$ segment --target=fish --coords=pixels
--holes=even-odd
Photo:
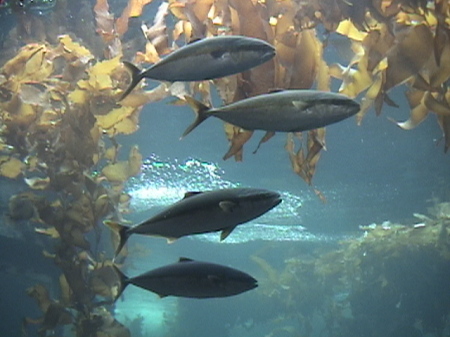
[[[161,298],[168,296],[184,297],[189,298],[210,298],[227,297],[239,294],[255,288],[258,286],[256,279],[244,272],[233,268],[213,263],[198,261],[182,257],[178,262],[155,269],[135,277],[128,277],[118,269],[115,264],[114,267],[120,280],[120,286],[117,292],[116,301],[128,285],[132,284],[141,288],[154,292]]]
[[[250,188],[229,188],[200,192],[187,192],[183,198],[163,210],[146,221],[132,227],[128,227],[112,221],[104,221],[104,223],[119,235],[119,243],[115,253],[116,257],[131,234],[139,234],[163,237],[167,238],[170,243],[181,237],[189,235],[221,231],[220,241],[224,240],[233,230],[237,226],[260,216],[277,206],[282,201],[279,193],[264,189]]]
[[[231,36],[218,36],[194,41],[176,50],[161,60],[145,70],[141,70],[133,64],[126,61],[122,61],[125,66],[131,73],[132,78],[129,86],[121,96],[120,100],[124,99],[144,77],[155,80],[172,82],[181,81],[199,81],[219,78],[243,72],[266,62],[275,57],[275,48],[265,41],[259,39],[235,35]]]
[[[211,108],[189,96],[185,96],[186,101],[192,108],[196,116],[195,121],[183,132],[182,139],[205,120],[211,116],[215,117],[246,130],[263,130],[269,132],[300,132],[320,128],[338,122],[354,115],[361,109],[359,103],[344,95],[336,93],[314,90],[281,90],[251,97],[217,108]]]

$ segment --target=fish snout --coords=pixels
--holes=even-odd
[[[361,108],[359,103],[354,100],[349,98],[348,101],[347,106],[349,115],[352,116],[356,114],[360,111]]]
[[[262,44],[260,51],[262,60],[267,61],[275,57],[276,53],[275,49],[272,45],[268,44],[264,44],[263,46]]]
[[[282,201],[281,195],[280,194],[276,192],[275,192],[270,191],[266,192],[263,198],[266,200],[269,200],[273,206],[274,207],[281,203]]]
[[[251,287],[248,289],[253,289],[258,287],[258,281],[252,277],[250,277],[251,279],[249,283],[249,287]]]

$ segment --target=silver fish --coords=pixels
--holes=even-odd
[[[323,127],[340,121],[356,114],[360,109],[360,104],[346,96],[336,93],[311,90],[284,90],[271,93],[264,94],[241,100],[219,108],[211,108],[189,96],[185,98],[196,114],[196,120],[186,129],[181,138],[188,134],[208,117],[212,116],[247,130],[264,130],[270,132],[299,132]]]
[[[149,219],[133,227],[127,227],[113,221],[105,221],[106,225],[119,234],[120,241],[116,251],[116,256],[120,251],[131,234],[140,234],[165,237],[170,242],[184,236],[218,231],[222,231],[220,239],[224,240],[237,225],[245,223],[262,215],[279,204],[281,199],[278,193],[263,189],[245,188],[231,188],[200,192],[187,192],[185,197]]]
[[[132,284],[139,287],[153,292],[157,294],[161,297],[172,296],[194,298],[205,298],[226,297],[239,294],[257,287],[257,280],[243,272],[229,267],[211,263],[192,260],[187,258],[180,258],[180,260],[176,263],[161,267],[135,277],[129,278],[122,273],[118,268],[114,266],[117,272],[121,282],[117,297],[119,297],[128,284]]]
[[[262,40],[243,36],[217,36],[192,42],[171,53],[160,61],[153,65],[147,69],[142,71],[131,63],[124,61],[124,65],[131,71],[132,77],[132,81],[128,88],[122,95],[120,99],[124,99],[143,78],[148,78],[156,80],[173,82],[178,81],[199,81],[219,78],[243,72],[268,61],[275,56],[275,50],[273,46]]]

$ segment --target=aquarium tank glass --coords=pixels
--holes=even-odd
[[[0,288],[0,336],[129,337],[153,336],[168,337],[438,337],[450,335],[450,71],[450,2],[443,0],[0,0]]]

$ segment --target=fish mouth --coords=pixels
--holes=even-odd
[[[268,192],[265,199],[270,200],[272,205],[274,207],[281,203],[282,201],[281,195],[279,193],[275,192]]]
[[[269,60],[275,57],[276,53],[275,49],[271,46],[267,48],[265,48],[264,54],[263,52],[262,58],[265,60]]]
[[[253,289],[258,287],[258,281],[252,277],[251,278],[251,279],[249,283],[249,290]]]
[[[282,201],[281,195],[278,194],[277,197],[276,197],[273,199],[274,207],[280,204]]]
[[[360,104],[355,101],[354,102],[352,99],[351,104],[349,104],[349,108],[350,114],[351,115],[357,114],[360,110],[361,109]]]

